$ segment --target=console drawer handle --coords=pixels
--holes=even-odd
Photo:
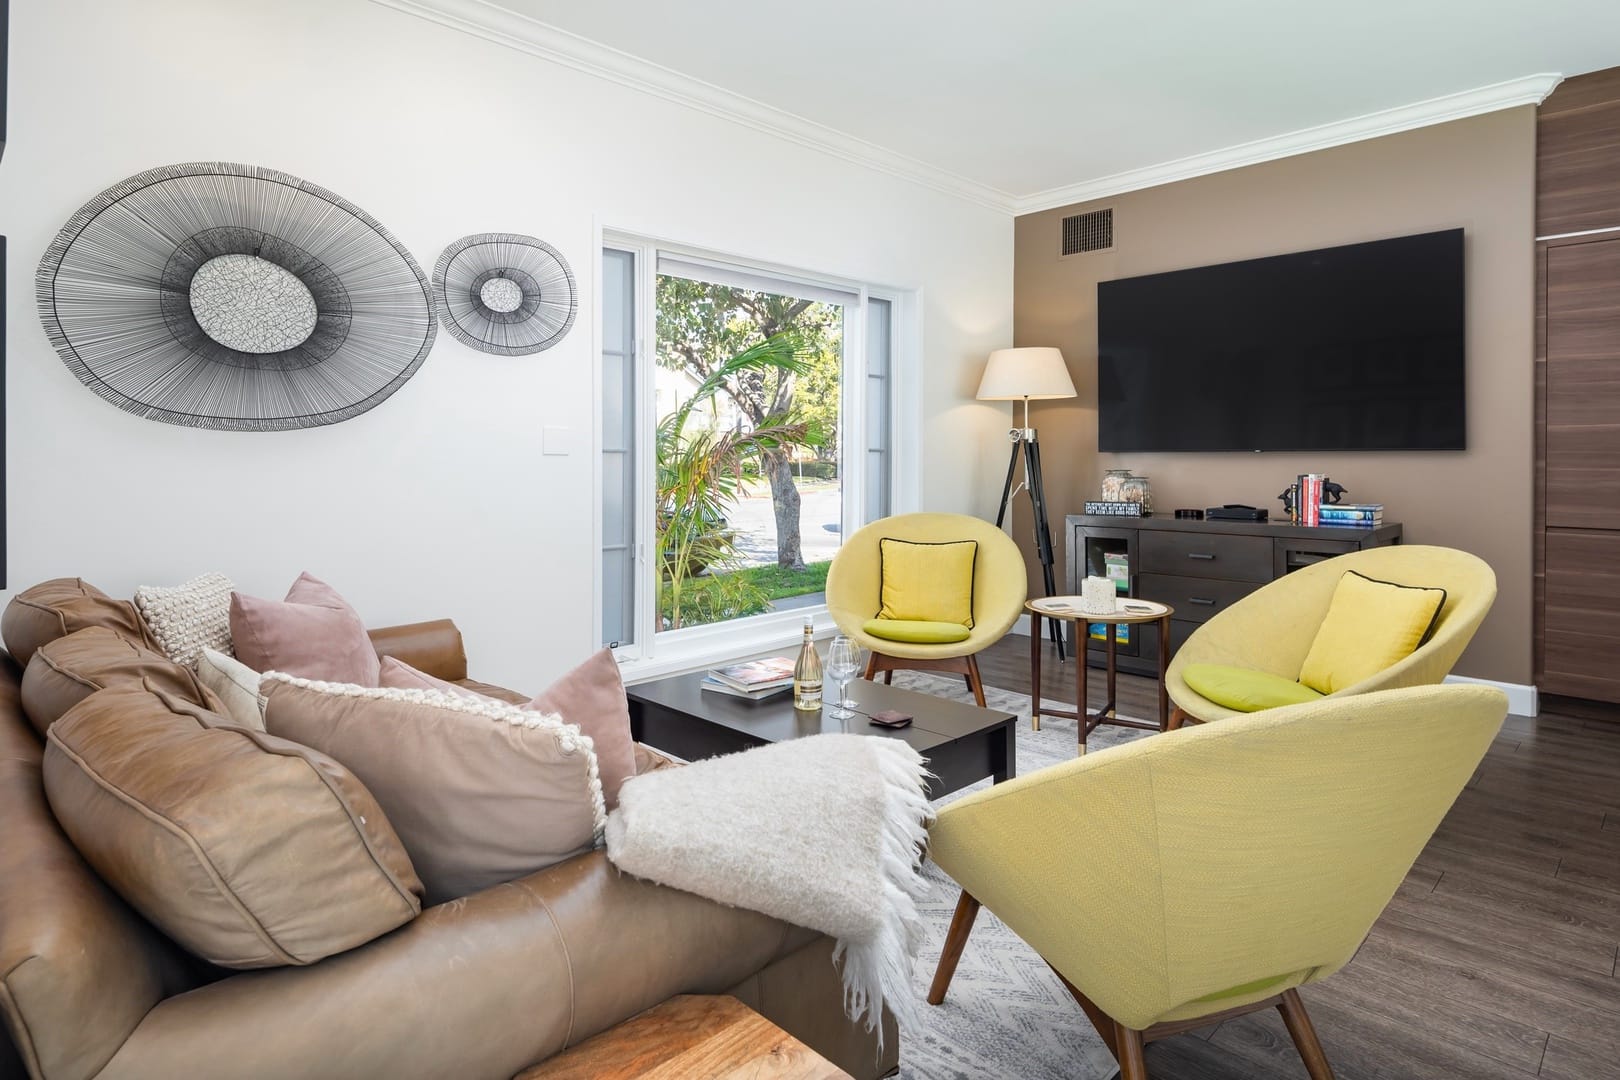
[[[1188,597],[1189,603],[1206,606],[1214,606],[1217,602],[1216,600],[1207,598],[1197,597]]]
[[[1187,556],[1190,559],[1212,561],[1217,557],[1213,554],[1205,553],[1188,553]]]

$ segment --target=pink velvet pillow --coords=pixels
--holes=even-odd
[[[278,671],[303,678],[378,687],[380,662],[360,617],[334,589],[305,572],[294,582],[284,601],[278,602],[232,592],[230,610],[230,628],[237,659],[257,672]]]
[[[617,664],[610,650],[604,648],[560,679],[521,708],[558,714],[566,723],[575,724],[594,744],[605,801],[609,810],[616,806],[620,784],[636,774],[635,751],[631,734],[627,700]],[[485,697],[464,687],[436,678],[390,656],[382,660],[379,686],[402,689],[437,690],[460,696]]]
[[[424,672],[392,656],[381,657],[378,686],[385,688],[432,690],[445,692],[452,695],[487,701],[488,696]]]
[[[631,733],[627,698],[617,662],[609,649],[604,648],[560,678],[523,707],[559,714],[565,722],[576,724],[593,741],[605,800],[609,811],[617,805],[619,789],[623,782],[636,774],[635,748]]]

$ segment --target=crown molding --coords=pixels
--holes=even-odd
[[[1306,153],[1524,105],[1539,105],[1563,79],[1562,74],[1542,73],[1262,139],[1230,147],[1015,198],[1014,213],[1020,215],[1102,199],[1128,192]]]
[[[1018,200],[1013,195],[800,116],[590,40],[483,0],[372,0],[379,5],[568,67],[938,191],[1004,213],[1013,214]]]
[[[976,181],[789,112],[569,32],[485,0],[371,0],[378,5],[658,97],[1002,213],[1021,215],[1109,197],[1119,194],[1527,104],[1538,105],[1564,77],[1559,74],[1538,74],[1137,169],[1021,196]]]

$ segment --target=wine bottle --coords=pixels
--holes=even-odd
[[[793,681],[794,709],[809,711],[819,711],[822,706],[822,692],[823,682],[822,665],[813,641],[813,624],[808,620],[804,624],[803,641],[795,666]]]

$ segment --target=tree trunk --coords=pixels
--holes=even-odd
[[[804,567],[800,539],[801,517],[801,499],[794,480],[792,463],[788,455],[780,451],[767,451],[762,454],[764,471],[769,476],[777,536],[778,565],[785,568],[800,569]]]

